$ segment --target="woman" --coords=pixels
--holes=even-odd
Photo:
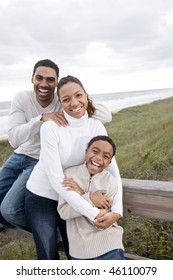
[[[91,138],[100,134],[108,135],[102,123],[98,120],[91,118],[94,113],[95,109],[86,92],[81,82],[76,78],[72,76],[67,76],[59,81],[57,92],[64,111],[64,113],[69,125],[66,127],[59,127],[52,121],[48,121],[43,124],[40,131],[41,141],[41,146],[40,159],[33,171],[27,183],[26,198],[26,216],[32,231],[37,251],[38,259],[57,259],[57,247],[56,230],[58,225],[63,232],[62,236],[63,240],[67,241],[64,229],[64,224],[58,224],[63,221],[58,218],[57,208],[59,195],[72,206],[75,210],[88,218],[92,221],[95,221],[96,225],[103,228],[108,227],[113,223],[118,220],[122,213],[122,186],[118,168],[114,158],[109,167],[110,172],[115,176],[118,183],[118,190],[116,198],[113,202],[111,212],[105,214],[105,210],[96,208],[75,192],[69,192],[61,185],[64,177],[63,170],[68,167],[80,164],[84,161],[87,144]],[[69,250],[66,245],[66,252]]]

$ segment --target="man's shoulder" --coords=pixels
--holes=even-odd
[[[32,90],[26,90],[24,91],[20,91],[15,94],[14,99],[15,100],[19,99],[20,100],[33,98],[31,97],[34,96],[34,91]]]

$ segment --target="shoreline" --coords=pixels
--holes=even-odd
[[[2,135],[0,135],[0,141],[8,140],[8,135],[6,134]]]
[[[122,110],[134,107],[141,106],[148,104],[150,104],[154,102],[166,100],[165,99],[173,98],[172,94],[171,96],[158,97],[153,99],[147,100],[144,101],[144,99],[141,103],[141,100],[135,103],[134,101],[134,103],[130,105],[124,104],[122,107],[122,104],[119,108],[110,110],[112,114],[113,115],[121,111]],[[3,134],[1,135],[0,133],[0,141],[3,141],[8,140],[8,134]],[[101,101],[100,103],[102,103]]]

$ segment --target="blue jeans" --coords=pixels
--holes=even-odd
[[[114,249],[116,250],[109,251],[109,252],[97,257],[89,259],[87,260],[125,260],[124,253],[125,252],[121,249]],[[76,258],[70,256],[70,259],[73,260],[81,260]]]
[[[66,231],[66,222],[60,218],[57,210],[58,202],[54,200],[39,196],[33,193],[26,189],[25,196],[25,207],[26,217],[32,231],[33,237],[35,242],[37,254],[37,258],[40,260],[55,260],[59,259],[58,250],[57,230],[58,226],[61,234],[64,246],[65,251],[68,259],[69,259],[69,254],[68,241]]]
[[[0,208],[1,212],[0,217],[0,223],[8,227],[19,227],[25,230],[30,231],[30,230],[26,222],[25,216],[24,205],[26,183],[29,178],[32,171],[38,160],[28,156],[21,154],[13,153],[10,157],[4,164],[0,170]]]

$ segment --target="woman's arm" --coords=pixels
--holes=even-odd
[[[79,212],[75,211],[60,195],[58,202],[58,208],[57,208],[60,215],[62,219],[66,220],[79,217],[82,216]],[[62,184],[63,184],[63,188],[64,186],[69,192],[69,196],[73,190],[74,191],[81,195],[85,194],[85,193],[81,187],[71,178],[65,178]]]
[[[40,155],[41,159],[44,163],[46,173],[53,189],[67,202],[72,206],[74,210],[87,217],[92,221],[93,221],[98,214],[100,210],[93,206],[81,196],[75,192],[70,192],[62,186],[62,182],[64,178],[64,175],[62,167],[60,158],[58,141],[58,136],[55,131],[56,124],[50,121],[43,124],[41,128],[41,151]]]
[[[111,163],[107,169],[115,178],[117,183],[118,188],[117,189],[117,193],[115,197],[114,198],[113,203],[111,209],[111,211],[117,213],[121,216],[123,216],[123,200],[122,193],[123,195],[122,188],[122,181],[120,175],[118,166],[114,156]]]
[[[112,224],[116,222],[122,217],[123,213],[123,209],[122,190],[122,183],[119,171],[115,158],[113,158],[111,163],[108,168],[111,174],[116,178],[117,184],[117,192],[113,200],[112,206],[111,208],[111,212],[104,214],[106,215],[99,216],[98,214],[97,219],[95,219],[95,223],[97,227],[106,228],[110,227]]]
[[[69,203],[67,203],[60,195],[58,202],[58,207],[57,209],[62,219],[66,220],[79,217],[82,216],[81,214],[73,209],[74,208],[70,206]]]

